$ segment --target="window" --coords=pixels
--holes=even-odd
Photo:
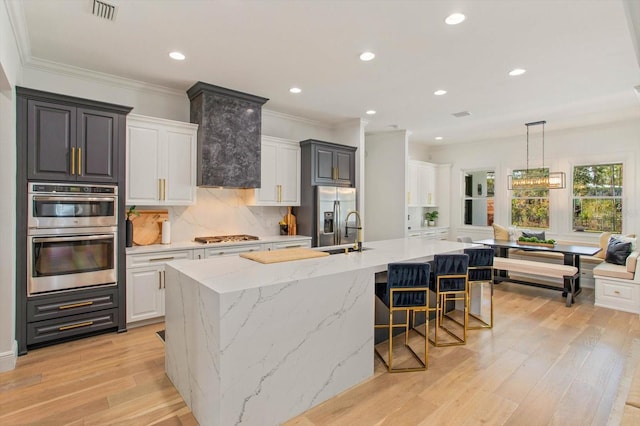
[[[623,168],[621,163],[614,164],[575,166],[573,172],[573,229],[577,231],[603,232],[604,231],[620,233],[622,229],[622,208]]]
[[[494,191],[495,175],[494,171],[485,170],[483,171],[465,172],[464,177],[465,186],[464,205],[464,225],[490,226],[493,224],[494,214]]]
[[[511,211],[511,222],[513,226],[528,228],[549,228],[549,189],[541,189],[516,189],[512,190]],[[526,175],[533,176],[543,176],[548,175],[548,168],[537,168],[539,169],[519,170],[514,170],[512,174],[514,178],[520,178]]]

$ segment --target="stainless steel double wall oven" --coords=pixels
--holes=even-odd
[[[117,284],[118,187],[113,185],[39,183],[29,183],[28,189],[27,248],[27,296],[36,296],[89,287],[113,286]]]

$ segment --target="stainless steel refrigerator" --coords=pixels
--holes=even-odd
[[[324,186],[314,186],[313,191],[313,197],[307,203],[303,201],[297,211],[298,231],[299,235],[312,235],[312,245],[317,247],[354,243],[357,237],[356,220],[356,215],[351,215],[349,219],[349,227],[347,231],[345,220],[349,212],[356,210],[356,188]]]

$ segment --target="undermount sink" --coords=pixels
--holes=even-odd
[[[355,252],[359,251],[352,246],[349,247],[341,248],[337,248],[325,250],[319,250],[326,253],[328,253],[331,255],[340,254],[344,254],[345,252],[345,248],[350,253],[355,251]],[[362,251],[371,250],[368,248],[364,247],[363,246]]]

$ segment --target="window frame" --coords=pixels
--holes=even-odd
[[[568,208],[569,212],[568,225],[571,233],[576,233],[593,235],[610,231],[594,230],[576,230],[574,226],[574,199],[600,199],[613,200],[620,199],[622,207],[620,215],[620,230],[610,232],[619,233],[623,233],[627,219],[626,211],[629,207],[626,195],[628,184],[627,173],[628,173],[626,161],[622,160],[609,159],[595,160],[590,159],[591,161],[587,160],[573,163],[570,164],[571,169],[570,190],[568,196]],[[620,177],[622,181],[620,196],[599,196],[577,197],[574,194],[575,170],[578,167],[584,167],[617,165],[621,165],[621,172]]]
[[[498,167],[494,166],[489,166],[485,167],[478,167],[466,169],[462,169],[460,174],[461,178],[460,183],[461,192],[460,205],[460,215],[459,219],[462,227],[483,229],[490,228],[492,224],[479,225],[469,224],[465,224],[465,204],[467,200],[481,200],[486,201],[489,199],[493,199],[494,213],[494,224],[495,220],[496,196],[499,191],[498,188],[499,183],[498,176]],[[477,172],[493,172],[494,191],[492,196],[477,196],[477,193],[472,189],[472,196],[466,196],[466,183],[465,179],[468,174],[478,173]]]

